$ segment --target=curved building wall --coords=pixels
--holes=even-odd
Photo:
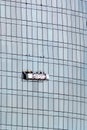
[[[87,130],[87,68],[87,47],[86,43],[87,39],[87,0],[24,0],[6,0],[1,0],[0,7],[0,56],[0,119],[0,130]],[[46,72],[50,77],[48,81],[27,81],[21,79],[21,72],[27,70],[31,70],[35,72],[39,71]]]

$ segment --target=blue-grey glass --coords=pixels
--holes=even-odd
[[[87,126],[87,111],[86,113],[87,105],[87,47],[86,43],[87,39],[87,23],[86,19],[87,15],[87,1],[77,0],[28,0],[5,1],[1,0],[0,7],[1,7],[0,20],[1,31],[0,32],[0,95],[0,129],[3,130],[52,130],[63,130],[61,129],[70,130],[86,130]],[[21,76],[22,71],[26,71],[27,70],[31,70],[35,72],[46,72],[50,77],[48,81],[27,81],[22,79]]]

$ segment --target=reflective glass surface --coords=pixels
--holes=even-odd
[[[1,0],[0,5],[0,130],[87,130],[87,0]],[[31,70],[34,72],[43,72],[47,73],[50,77],[48,81],[41,81],[23,80],[21,77],[22,71],[26,71]]]

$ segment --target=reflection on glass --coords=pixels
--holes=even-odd
[[[70,130],[83,130],[87,128],[87,123],[86,119],[87,111],[86,113],[87,105],[86,101],[87,95],[87,83],[86,79],[87,75],[87,60],[86,29],[87,1],[76,0],[70,1],[72,0],[46,0],[26,0],[18,0],[16,1],[7,2],[5,1],[1,1],[1,12],[0,19],[1,27],[0,60],[1,63],[0,68],[0,116],[1,114],[0,126],[1,130],[22,130],[33,130],[31,129],[38,130],[48,130],[48,129],[52,130],[56,129],[63,130],[61,129]],[[21,71],[29,70],[37,72],[40,71],[45,72],[50,75],[49,81],[25,81],[21,79]]]

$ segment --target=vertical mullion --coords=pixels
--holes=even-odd
[[[74,54],[73,54],[75,50],[74,48],[73,39],[73,32],[71,28],[72,43],[72,78],[71,79],[72,83],[73,83],[74,78],[73,74],[74,75],[73,73],[74,69],[73,70],[74,66],[75,61],[73,61],[74,57]],[[74,103],[73,105],[74,101],[71,99],[70,100],[72,103],[72,113],[71,111],[72,115],[72,119],[71,117],[72,122],[71,126],[72,124],[72,129],[70,130],[73,130],[73,107]],[[71,17],[71,23],[73,21],[72,17],[73,15]],[[71,85],[74,85],[72,84],[71,83],[70,81],[70,84]],[[70,97],[72,96],[71,95],[69,95]],[[70,25],[73,26],[73,25],[74,24]],[[71,7],[72,9],[72,6]],[[72,26],[72,28],[73,28],[73,27]],[[71,67],[71,64],[70,65]],[[71,87],[72,89],[72,86]],[[72,98],[73,98],[74,97],[72,97]]]
[[[48,82],[48,129],[50,129],[49,119],[50,117],[49,110],[50,112],[49,107],[49,88],[50,90],[49,85],[49,80]],[[48,75],[49,73],[49,61],[50,63],[49,58],[49,49],[48,40],[47,42],[47,51],[48,63]],[[46,2],[47,9],[46,14],[46,18],[47,28],[48,26],[48,9],[47,0]],[[48,32],[47,34],[47,40],[48,38]],[[42,35],[43,37],[43,34]]]
[[[10,3],[10,11],[11,25],[11,95],[12,93],[11,98],[12,96],[11,100],[12,98],[11,103],[11,128],[12,130],[13,117],[13,57],[12,52],[13,54],[13,50],[12,43],[13,45],[12,40],[13,40],[12,37],[12,13],[11,4],[11,0]]]
[[[67,127],[69,130],[69,100],[70,102],[69,97],[69,89],[70,91],[69,86],[69,74],[70,76],[69,72],[70,73],[69,69],[71,68],[68,67],[68,107],[67,118],[68,116],[67,123]],[[71,27],[72,25],[72,16],[71,18]],[[68,62],[68,66],[69,66],[70,59]],[[67,56],[69,60],[69,53]],[[70,8],[71,6],[71,0],[70,1]],[[72,33],[71,35],[71,40],[72,38]],[[70,54],[70,51],[69,52]],[[72,59],[73,59],[73,58],[72,57]]]
[[[16,100],[16,108],[17,106],[16,110],[17,108],[16,119],[16,130],[19,130],[17,129],[18,125],[18,71],[19,73],[18,66],[18,45],[17,32],[17,13],[16,8],[17,10],[17,4],[16,0],[15,1],[15,10],[16,20],[16,24],[15,22],[16,26],[16,44],[15,42],[16,46],[16,53],[17,51],[16,56],[17,56],[16,60],[16,64],[17,68],[16,67],[17,71],[16,74],[17,72],[17,76],[16,79],[17,77],[16,81],[17,79],[16,86],[16,97],[17,95]]]
[[[37,82],[37,130],[39,127],[39,82]],[[36,21],[38,21],[38,17],[37,8],[37,1],[39,0],[36,0]],[[39,70],[39,66],[38,59],[37,57],[37,72]],[[37,42],[38,40],[38,28],[37,29]],[[37,56],[40,56],[38,54],[38,50],[37,52]],[[38,49],[38,43],[37,45],[37,51]],[[37,27],[38,27],[38,23],[37,22]]]
[[[83,49],[82,50],[83,51],[83,63],[85,64],[83,65],[84,66],[84,75],[83,76],[84,76],[84,80],[83,79],[84,83],[83,84],[84,84],[84,102],[83,103],[84,103],[84,110],[83,111],[84,111],[83,127],[82,128],[83,130],[87,130],[85,129],[85,121],[86,119],[85,119],[85,114],[86,114],[85,105],[86,104],[85,98],[86,98],[85,91],[87,90],[85,89],[86,86],[85,84],[86,81],[85,80],[86,78],[85,78],[85,70],[86,69],[85,66],[86,66],[85,60],[86,58],[85,58],[85,53],[87,53],[85,49],[86,45],[85,45],[85,39],[84,39],[84,35],[86,35],[84,33],[85,32],[85,26],[84,26],[84,22],[82,22],[82,26],[83,26],[83,48],[84,48],[84,52]],[[82,20],[85,21],[85,17],[84,16],[82,16]],[[85,16],[87,15],[87,12],[86,12]],[[86,6],[86,5],[85,5]],[[87,8],[87,7],[86,8]],[[85,24],[86,24],[86,23]],[[87,27],[87,26],[86,27]]]
[[[63,130],[64,128],[64,59],[65,61],[64,56],[64,48],[65,50],[64,46],[65,42],[64,44],[64,31],[63,18],[63,9],[64,11],[63,6],[63,0],[61,1],[62,5],[62,36],[63,40],[62,38],[63,45],[63,49],[62,47],[63,52],[62,56],[63,55],[62,63],[63,61],[62,65],[63,71],[63,100],[62,98],[63,102],[63,118],[62,116],[63,120]]]
[[[42,100],[43,117],[42,118],[43,119],[42,121],[43,121],[43,125],[42,128],[44,130],[45,125],[44,122],[46,122],[44,121],[45,114],[44,113],[45,110],[44,110],[44,99],[45,97],[44,97],[44,88],[45,86],[44,86],[44,83],[42,83],[42,86],[43,86],[43,91],[42,91],[43,96],[42,97],[43,100]],[[44,13],[44,10],[43,10],[43,3],[42,3],[42,0],[41,0],[41,24],[42,24],[42,31],[43,31],[43,13]],[[42,68],[44,72],[44,57],[43,60],[40,60],[41,63],[42,64]],[[43,47],[43,40],[42,40],[42,51],[43,51],[43,56],[44,56],[44,47]],[[42,35],[43,35],[43,32],[42,32]],[[42,36],[42,39],[43,39],[43,36]],[[43,65],[42,62],[43,62]]]
[[[69,47],[68,48],[69,40],[68,39],[70,39],[68,38],[68,33],[70,32],[68,31],[68,13],[67,13],[67,68],[69,68],[69,63],[68,63],[69,62]],[[68,96],[68,100],[67,101],[68,103],[67,104],[68,104],[68,106],[67,106],[68,109],[67,109],[67,129],[69,129],[69,118],[68,118],[68,112],[69,112],[69,96]],[[68,94],[69,94],[69,79],[67,83],[68,86]],[[67,76],[68,76],[68,78],[69,78],[69,69],[67,69]],[[66,3],[67,6],[68,2]],[[68,12],[68,9],[67,9],[67,12]],[[64,86],[65,87],[66,85]],[[67,89],[65,88],[65,89]],[[68,1],[68,0],[67,0]],[[66,104],[65,104],[66,105]]]
[[[76,65],[75,66],[77,67],[76,70],[76,78],[77,79],[79,78],[78,77],[78,66],[77,62],[78,64],[77,60],[78,62],[77,53],[77,49],[78,51],[77,46],[78,46],[77,43],[78,45],[77,40],[77,35],[75,35],[76,37],[76,44],[77,42],[76,46],[76,50],[73,51],[76,51]],[[79,111],[77,110],[78,106],[78,98],[76,96],[76,102],[75,100],[76,104],[75,109],[76,109],[76,113]],[[75,14],[75,34],[76,32],[76,19],[77,15],[76,17],[76,11]],[[74,108],[73,103],[72,105],[72,111]],[[76,80],[76,85],[79,86],[77,84],[79,83]],[[74,125],[75,125],[73,121],[73,130],[74,130]],[[78,94],[77,87],[76,89],[76,93]],[[74,88],[74,83],[72,84],[73,86],[73,90]],[[75,8],[76,10],[76,5],[74,3]],[[72,96],[74,97],[74,96],[74,91]],[[77,117],[77,113],[76,115],[76,119]],[[74,100],[74,99],[73,97],[73,102]],[[74,78],[74,73],[73,76]],[[72,119],[74,120],[74,118]],[[76,121],[78,119],[75,120]],[[79,15],[79,14],[78,13],[78,15]],[[73,116],[72,115],[72,117],[73,117]]]
[[[82,62],[81,63],[82,59],[82,55],[81,46],[81,41],[82,37],[81,39],[80,25],[80,19],[81,15],[79,18],[79,29],[80,41],[80,116],[79,120],[80,120],[78,124],[80,127],[80,130],[81,130],[81,117],[82,113],[81,114],[82,110],[82,104],[81,106],[82,100],[81,102],[82,96],[81,92],[82,86],[81,88],[82,84],[82,79],[83,81],[82,76],[83,75],[82,72],[83,67],[81,66]],[[83,9],[84,11],[83,5],[82,3],[82,12],[84,12]],[[84,2],[83,0],[82,2]],[[84,88],[83,87],[83,89],[84,89]],[[77,129],[78,129],[78,128],[77,127]],[[80,124],[79,124],[79,123],[80,123]]]
[[[86,130],[85,126],[85,122],[86,118],[85,120],[86,108],[85,110],[86,106],[86,94],[85,96],[86,90],[86,79],[85,75],[86,71],[85,72],[86,68],[86,63],[85,59],[86,61],[85,53],[87,53],[86,48],[85,50],[86,44],[85,46],[86,42],[85,44],[85,37],[84,39],[85,33],[85,29],[83,31],[83,35],[84,47],[84,53],[83,51],[84,55],[83,54],[84,58],[84,63],[83,61],[84,65],[84,118],[83,123],[84,121],[83,126],[83,130]],[[85,28],[84,24],[84,21],[83,24],[84,29]],[[87,26],[87,20],[86,22],[86,28]],[[87,13],[87,11],[85,15],[86,17]],[[83,19],[85,18],[83,17],[82,17]],[[87,8],[87,7],[86,6],[86,8]]]
[[[22,0],[20,0],[20,12],[21,14],[20,15],[21,15],[21,46],[22,46],[22,72],[24,67],[23,67],[23,29],[22,29]],[[22,130],[23,130],[23,87],[24,85],[23,85],[23,82],[22,82],[22,108],[21,108],[22,109],[22,124],[21,124]],[[22,80],[22,81],[24,81]]]
[[[53,63],[53,129],[55,129],[55,123],[54,125],[55,121],[54,123],[55,115],[54,110],[55,112],[54,105],[55,98],[54,91],[55,93],[54,88],[55,90],[54,85],[54,58],[53,45],[53,35],[52,36],[52,48],[53,60],[52,65]],[[51,13],[52,13],[51,15],[52,27],[53,30],[53,11],[52,0],[51,1],[51,6],[52,10]],[[52,33],[53,34],[53,31]]]
[[[26,40],[27,38],[26,42],[27,40],[26,46],[27,44],[27,71],[28,69],[28,25],[27,12],[27,0],[26,1]],[[28,130],[28,87],[29,83],[27,81],[27,105],[26,103],[27,107],[27,130]]]
[[[2,33],[1,20],[1,12],[2,14],[1,9],[0,7],[0,30],[1,28],[0,37],[0,64],[1,62],[0,69],[0,76],[1,84],[0,82],[1,88],[0,86],[1,91],[0,89],[1,92],[0,97],[0,126],[2,130]],[[1,6],[2,6],[1,2],[0,5]]]
[[[76,80],[74,79],[74,72],[76,76],[75,78],[77,78],[77,68],[76,68],[76,73],[74,69],[72,69],[72,130],[73,130],[74,127],[73,126],[75,124],[73,122],[74,121],[74,117],[73,117],[76,110],[76,106],[74,106],[74,102],[76,102],[76,100],[74,100],[74,92],[73,92],[73,86],[74,86],[74,84],[73,81]],[[73,55],[73,60],[76,57],[76,60],[71,63],[74,63],[74,64],[72,64],[72,68],[75,66],[76,67],[77,63],[76,61],[77,61],[77,45],[76,45],[77,42],[76,42],[76,34],[74,39],[75,39],[75,41],[76,43],[73,42],[74,41],[72,37],[72,42],[73,43],[72,46],[73,46],[73,50],[75,54]],[[72,28],[75,28],[75,32],[74,33],[76,32],[76,13],[74,12],[74,17],[75,19],[74,19],[75,20],[75,27],[72,27]],[[75,8],[75,0],[74,0],[74,9],[77,9]],[[74,46],[76,46],[76,49],[74,48]],[[73,33],[73,30],[72,30]],[[72,21],[73,21],[73,20]],[[75,52],[76,52],[76,53]],[[76,55],[75,55],[76,54]],[[78,102],[77,103],[78,103]]]
[[[7,67],[8,69],[7,58],[8,58],[7,55],[8,57],[7,52],[7,25],[6,12],[7,10],[6,9],[7,5],[6,7],[6,0],[5,3],[5,13],[6,25],[6,40],[5,38],[6,46],[5,44],[6,51],[6,109],[7,107],[8,102],[7,104],[8,100],[8,88],[7,84],[8,86],[7,81],[8,80],[7,73]],[[7,111],[6,113],[6,129],[7,127]]]
[[[73,27],[72,26],[73,26],[73,23],[72,22],[73,20],[72,20],[72,16],[71,16],[71,27],[72,27],[71,29],[71,40],[72,40],[72,65],[70,64],[70,66],[72,67],[72,79],[71,79],[72,83],[74,78],[73,78],[73,63],[74,61],[73,61],[73,30],[72,29]],[[73,125],[72,124],[73,124],[73,100],[68,100],[72,102],[72,117],[71,120],[72,120],[72,124],[71,124],[72,127],[71,130],[73,130]],[[71,5],[70,6],[71,6],[71,10],[72,10],[72,5],[71,2],[72,0],[70,0],[70,3]],[[69,104],[69,107],[70,107],[70,104]],[[71,97],[71,95],[69,95]],[[69,72],[70,73],[70,71]],[[72,85],[70,84],[70,85]],[[73,12],[73,11],[72,11]],[[75,50],[74,50],[75,51]],[[71,63],[71,62],[70,62]],[[70,92],[70,91],[69,91]]]
[[[44,116],[45,118],[44,114],[45,116],[44,111],[44,83],[42,83],[43,88],[42,91],[43,89],[42,94],[43,95],[41,99],[43,99],[42,102],[42,130],[44,130],[44,126],[45,128],[44,123]],[[43,9],[42,0],[41,1],[41,6],[40,4],[41,8],[41,20],[42,32],[43,30]],[[42,68],[44,72],[44,59],[42,60],[40,60],[40,64],[42,64],[43,61],[43,63]],[[44,55],[43,40],[43,35],[42,37],[42,49],[43,53],[42,54]],[[43,32],[41,33],[43,34]],[[40,57],[40,59],[41,59],[41,58]],[[40,70],[40,67],[39,68]]]
[[[56,0],[57,4],[57,28],[58,36],[57,34],[58,39],[57,37],[58,43],[57,50],[58,60],[57,58],[58,62],[58,87],[57,85],[58,89],[58,107],[57,105],[58,109],[58,129],[59,127],[59,34],[58,25],[59,27],[58,19],[59,21],[58,16],[58,11],[59,9],[58,4],[58,0]]]
[[[82,26],[83,26],[83,30],[82,31],[83,31],[83,35],[82,36],[83,38],[81,39],[81,42],[80,42],[80,51],[81,53],[80,53],[81,55],[80,55],[80,62],[81,64],[80,65],[81,65],[81,69],[83,70],[81,71],[82,74],[81,74],[83,77],[82,77],[82,81],[81,84],[83,84],[81,85],[81,91],[80,92],[84,92],[84,96],[83,96],[83,93],[82,93],[82,96],[83,98],[82,98],[83,100],[80,102],[83,103],[81,104],[81,111],[80,111],[81,116],[80,116],[80,127],[81,127],[81,129],[84,129],[85,130],[85,123],[82,123],[85,122],[85,40],[84,40],[84,30],[86,26],[85,17],[84,17],[84,14],[80,16],[82,18]],[[84,9],[84,4],[83,4],[83,10],[86,10]],[[79,23],[81,22],[81,20],[79,20]],[[83,46],[82,46],[82,41],[83,41]],[[83,46],[84,46],[84,51],[83,51]],[[85,1],[83,1],[85,3]],[[83,91],[82,89],[84,89]],[[82,106],[82,104],[84,105]],[[82,114],[84,114],[84,116]],[[85,25],[84,22],[85,22]],[[84,127],[83,124],[84,124]],[[82,86],[82,85],[84,85]],[[86,5],[85,6],[86,6]],[[86,7],[87,8],[87,7]],[[86,12],[87,13],[87,12]],[[86,15],[86,14],[85,14]],[[80,26],[79,26],[80,27]],[[83,64],[84,63],[84,64]],[[84,73],[84,74],[83,73]],[[81,96],[81,95],[80,95]],[[84,109],[83,109],[84,108]],[[81,113],[82,112],[82,113]],[[81,120],[82,119],[82,120]]]
[[[67,24],[66,22],[67,26],[67,68],[68,68],[68,59],[69,61],[68,54],[68,43],[69,45],[68,38],[68,15],[67,10],[68,12],[67,6],[68,2],[66,0],[66,20]],[[64,95],[66,95],[65,91],[66,87],[65,89],[66,86],[65,81],[64,79],[64,85],[65,83],[64,88]],[[68,129],[68,128],[68,121],[66,125],[67,127],[66,129]],[[66,104],[65,103],[65,99],[64,102],[64,107]],[[66,117],[66,120],[68,120],[68,117]],[[65,121],[64,124],[65,126]],[[65,68],[64,69],[65,71]],[[65,73],[65,72],[64,71],[64,73]],[[68,72],[67,71],[67,73],[68,73]],[[68,83],[67,82],[67,84],[68,84]],[[67,69],[67,70],[68,70],[68,69]]]
[[[34,61],[33,55],[34,57],[33,52],[34,52],[33,49],[34,48],[33,41],[33,20],[32,9],[33,11],[32,5],[32,1],[31,3],[31,16],[32,28],[32,39],[31,37],[32,41],[32,72],[34,69],[34,65],[33,67]],[[34,130],[33,121],[34,123],[34,114],[33,113],[34,111],[33,108],[34,110],[33,105],[34,107],[33,103],[33,99],[34,93],[33,95],[34,88],[34,84],[32,80],[32,130]]]

